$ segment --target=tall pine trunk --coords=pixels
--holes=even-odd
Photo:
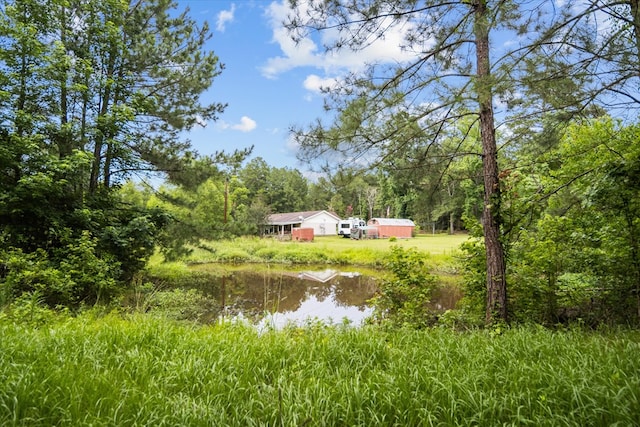
[[[637,54],[640,63],[640,0],[629,0],[629,6],[630,6],[632,25],[634,30],[636,49],[637,47]]]
[[[62,158],[69,156],[72,152],[73,146],[71,134],[67,128],[68,120],[68,90],[67,85],[68,75],[68,71],[65,66],[64,69],[60,71],[59,80],[59,89],[60,111],[59,115],[60,123],[60,128],[57,140],[59,156]],[[60,41],[66,50],[68,45],[67,38],[66,27],[67,23],[66,10],[64,6],[61,6],[60,13],[60,19],[59,23],[60,27]]]
[[[476,89],[480,112],[480,125],[482,145],[484,188],[483,228],[484,234],[486,257],[487,291],[486,310],[486,323],[498,320],[507,321],[507,301],[506,266],[500,231],[501,225],[501,218],[500,205],[501,199],[496,139],[493,108],[492,103],[492,86],[490,72],[489,49],[489,20],[486,0],[477,0],[474,4],[475,21],[474,28],[476,41],[477,73]]]
[[[94,153],[89,185],[90,193],[95,193],[98,187],[101,167],[103,160],[103,148],[110,132],[108,123],[105,124],[111,101],[112,91],[112,85],[110,81],[113,77],[115,68],[115,58],[117,54],[115,47],[111,47],[105,74],[106,78],[105,86],[103,92],[101,93],[100,106],[98,118],[98,132],[95,139],[94,146]],[[102,118],[102,123],[100,123]]]

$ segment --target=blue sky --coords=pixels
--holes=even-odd
[[[295,156],[295,148],[290,141],[288,130],[291,124],[306,124],[322,113],[322,99],[320,95],[304,87],[304,79],[313,72],[313,68],[304,65],[281,71],[269,67],[273,59],[284,56],[281,45],[273,36],[277,29],[272,12],[274,5],[266,1],[179,0],[179,8],[188,6],[194,19],[208,21],[213,33],[209,46],[225,65],[224,71],[215,79],[211,88],[204,99],[229,104],[217,122],[207,123],[206,127],[196,129],[187,135],[196,150],[202,154],[210,154],[218,150],[232,151],[237,148],[255,146],[251,158],[262,157],[270,166],[300,168]]]
[[[217,122],[207,123],[206,127],[193,130],[187,136],[199,153],[206,155],[219,150],[231,151],[237,148],[255,147],[251,158],[262,157],[270,166],[295,168],[305,172],[307,167],[298,163],[295,156],[295,148],[288,131],[291,125],[307,125],[323,114],[323,101],[319,88],[328,85],[348,72],[360,70],[367,60],[396,60],[407,54],[399,49],[400,34],[390,33],[381,41],[362,52],[342,52],[328,56],[323,52],[320,37],[332,37],[331,33],[316,34],[316,39],[305,39],[296,47],[280,24],[287,12],[286,1],[236,0],[177,0],[179,10],[189,7],[191,17],[198,21],[208,21],[213,34],[208,46],[226,66],[224,72],[215,79],[211,88],[205,95],[205,100],[228,103],[228,107]]]
[[[323,43],[329,44],[337,37],[334,31],[324,31],[304,39],[296,46],[282,26],[282,22],[289,12],[286,0],[177,0],[179,11],[189,7],[191,17],[197,21],[208,21],[213,35],[206,48],[214,51],[226,68],[214,81],[212,87],[204,96],[204,100],[227,103],[228,107],[218,120],[192,131],[186,136],[200,154],[207,155],[219,151],[230,151],[255,146],[251,158],[261,157],[271,166],[296,168],[312,178],[313,174],[306,174],[308,168],[296,160],[296,147],[289,134],[291,125],[308,125],[318,118],[326,120],[320,87],[330,87],[350,72],[357,73],[364,70],[366,63],[395,64],[414,59],[410,50],[400,48],[407,43],[402,37],[411,31],[412,23],[396,25],[391,18],[385,24],[384,37],[376,40],[366,48],[357,52],[342,50],[328,54],[322,49]],[[516,40],[503,34],[493,47],[498,50]],[[421,103],[436,102],[422,98]]]

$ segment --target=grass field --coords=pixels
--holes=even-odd
[[[330,249],[343,250],[364,246],[375,249],[388,250],[391,246],[396,245],[408,248],[410,247],[421,251],[428,252],[435,255],[450,254],[458,248],[462,242],[468,239],[468,234],[457,234],[453,235],[443,234],[420,234],[413,238],[392,240],[386,239],[356,240],[346,239],[341,237],[331,236],[317,236],[312,244],[325,246]]]
[[[232,324],[198,327],[140,315],[124,318],[118,315],[96,316],[90,313],[35,327],[0,319],[0,426],[471,426],[581,426],[640,425],[640,334],[636,331],[591,332],[581,331],[554,332],[535,327],[500,331],[481,330],[459,333],[447,329],[386,331],[374,328],[323,327],[319,325],[259,333],[253,328]]]
[[[378,267],[384,265],[391,246],[401,246],[405,248],[412,248],[423,253],[435,265],[442,265],[450,262],[457,249],[469,236],[463,234],[453,235],[438,234],[434,235],[422,235],[409,239],[387,239],[355,240],[347,239],[337,236],[318,236],[311,242],[280,241],[276,239],[251,237],[209,242],[206,244],[207,250],[197,249],[184,261],[188,263],[205,263],[212,262],[235,263],[261,263],[322,264],[348,264]]]

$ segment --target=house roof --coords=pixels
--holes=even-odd
[[[394,218],[371,218],[370,222],[377,225],[396,226],[415,226],[415,224],[412,220],[408,219]]]
[[[319,211],[309,211],[297,212],[285,213],[273,214],[268,216],[267,221],[269,225],[282,225],[297,224],[321,214],[324,213],[332,217],[337,221],[341,220],[338,216],[333,213],[323,210]]]

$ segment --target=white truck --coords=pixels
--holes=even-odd
[[[357,229],[361,227],[366,226],[366,222],[362,219],[353,217],[349,217],[348,219],[340,220],[338,224],[338,234],[346,238],[350,237],[352,229]]]

